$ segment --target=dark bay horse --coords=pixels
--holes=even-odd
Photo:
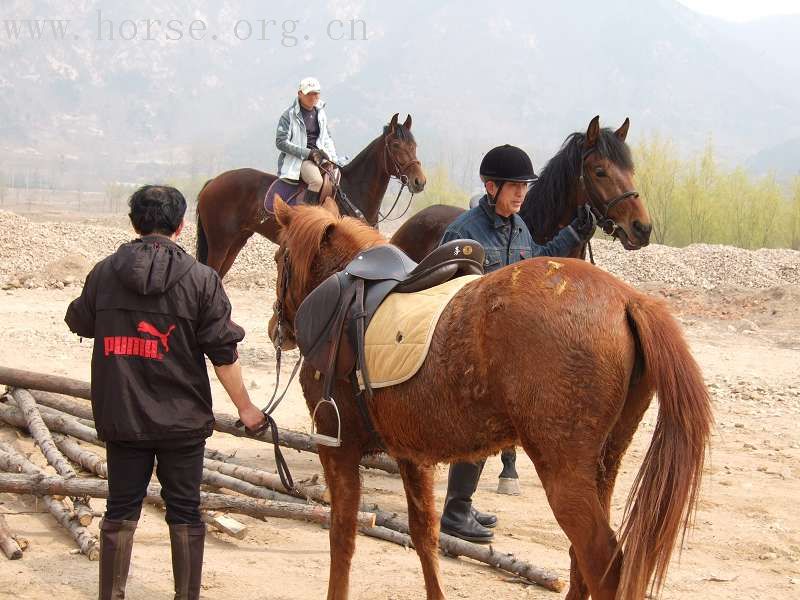
[[[650,217],[639,195],[633,188],[634,166],[630,150],[625,142],[630,123],[628,118],[616,132],[599,126],[599,116],[594,116],[585,133],[576,132],[568,136],[558,153],[547,163],[538,180],[529,190],[520,213],[537,243],[541,244],[551,239],[575,217],[577,207],[588,203],[606,232],[620,240],[626,249],[633,250],[647,245],[652,228]],[[391,242],[401,248],[415,261],[419,261],[437,246],[446,228],[463,210],[453,206],[433,205],[412,216],[393,235]],[[575,250],[571,256],[585,258],[586,248],[585,244]]]
[[[645,295],[583,260],[536,258],[506,267],[467,284],[450,302],[436,327],[428,356],[413,379],[393,387],[377,389],[368,406],[369,415],[388,452],[398,460],[408,504],[410,532],[422,566],[428,600],[443,600],[437,553],[439,526],[432,493],[435,463],[478,459],[520,443],[533,461],[556,519],[572,543],[569,599],[642,600],[651,587],[657,592],[663,583],[675,543],[690,522],[696,503],[712,418],[709,395],[680,328],[663,303]],[[329,275],[342,269],[361,250],[387,242],[378,231],[355,219],[336,216],[335,207],[292,207],[278,201],[275,214],[282,227],[280,248],[276,254],[279,293],[269,331],[274,342],[280,314],[284,350],[295,347],[294,318],[301,300]],[[343,441],[340,447],[320,447],[320,456],[332,499],[331,552],[328,600],[345,600],[348,596],[350,563],[354,552],[360,492],[359,462],[362,455],[375,450],[375,443],[358,410],[350,383],[339,380],[334,391],[341,415]],[[649,448],[632,487],[619,538],[609,526],[612,494],[620,462],[655,392],[659,395],[659,415]],[[299,378],[311,412],[322,395],[322,383],[305,364]],[[337,418],[324,408],[317,412],[317,431],[336,436]]]
[[[212,267],[223,277],[229,270],[238,254],[252,235],[258,233],[276,243],[278,239],[278,226],[273,215],[264,210],[263,203],[267,190],[277,176],[254,169],[245,168],[225,172],[206,182],[197,199],[197,245],[196,256],[199,261]],[[361,213],[367,222],[374,225],[378,222],[380,206],[391,177],[396,177],[404,182],[413,194],[424,190],[426,179],[420,163],[416,157],[416,142],[411,131],[412,119],[410,114],[402,125],[398,123],[398,114],[394,114],[381,136],[375,139],[346,166],[341,167],[341,189]]]

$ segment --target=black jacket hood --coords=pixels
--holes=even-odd
[[[196,260],[181,247],[164,236],[146,236],[123,245],[111,256],[111,264],[116,275],[125,287],[141,295],[160,295],[173,287],[192,267]]]

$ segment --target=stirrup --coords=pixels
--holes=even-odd
[[[310,436],[311,440],[319,445],[331,447],[341,447],[341,420],[338,407],[333,399],[320,398],[312,414],[312,430]],[[333,408],[337,418],[337,436],[335,437],[316,433],[316,414],[319,407],[324,404],[330,404]]]

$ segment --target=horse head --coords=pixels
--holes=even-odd
[[[358,219],[340,216],[336,202],[329,197],[319,206],[300,205],[291,207],[278,196],[275,201],[275,216],[280,226],[279,247],[275,254],[277,270],[276,291],[277,295],[268,327],[269,336],[275,346],[285,350],[297,348],[294,321],[299,306],[309,293],[332,274],[341,270],[359,251],[371,246],[386,242],[385,238],[372,227]]]
[[[390,177],[396,177],[409,188],[412,193],[419,193],[423,191],[426,183],[426,178],[420,162],[417,158],[417,145],[411,130],[412,118],[409,114],[402,125],[398,123],[399,113],[395,113],[386,127],[383,134],[386,165],[386,170]]]
[[[617,238],[627,250],[634,250],[648,245],[652,227],[651,219],[639,193],[634,189],[634,164],[626,140],[630,122],[628,117],[616,131],[600,128],[599,116],[595,116],[591,121],[583,138],[580,157],[581,163],[578,192],[575,199],[578,205],[589,204],[598,219],[598,224],[607,234]]]

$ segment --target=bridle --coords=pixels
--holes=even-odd
[[[299,370],[303,356],[299,356],[293,368],[289,379],[282,393],[278,395],[279,390],[282,359],[282,346],[284,339],[284,310],[285,298],[289,289],[289,280],[291,272],[288,268],[289,261],[288,250],[284,250],[283,261],[283,275],[280,287],[280,292],[273,307],[273,311],[276,318],[276,333],[274,343],[276,350],[276,381],[272,395],[266,406],[260,411],[265,415],[266,423],[261,428],[249,433],[256,435],[270,428],[272,435],[272,441],[274,446],[276,466],[282,483],[286,489],[290,491],[294,489],[294,483],[286,461],[280,449],[279,441],[278,428],[272,414],[284,399],[293,380]],[[237,421],[236,426],[242,426],[241,421]]]
[[[610,200],[606,201],[600,198],[594,185],[586,170],[586,158],[597,151],[595,147],[591,147],[583,152],[581,158],[581,173],[579,180],[584,191],[589,201],[589,205],[598,221],[598,224],[607,235],[615,237],[620,226],[609,216],[609,212],[619,203],[629,198],[639,196],[638,191],[634,190],[626,191]]]
[[[621,228],[609,215],[610,211],[620,203],[630,198],[640,196],[637,190],[626,191],[607,201],[599,197],[597,190],[586,168],[586,158],[597,151],[596,147],[592,147],[583,151],[581,158],[581,172],[579,180],[588,200],[588,204],[597,221],[597,223],[606,235],[618,238],[618,232]],[[591,263],[595,264],[590,240],[587,244]]]
[[[401,185],[396,198],[389,211],[384,215],[379,211],[380,218],[375,225],[388,220],[388,218],[394,210],[397,205],[403,190],[407,186],[409,179],[407,172],[408,168],[415,165],[422,165],[419,160],[413,159],[401,165],[389,147],[389,136],[384,136],[384,161],[386,174],[391,178],[395,178],[399,180]],[[389,220],[395,221],[403,218],[410,208],[415,193],[411,192],[406,209],[398,216]],[[393,169],[390,169],[390,161]]]
[[[401,165],[389,148],[389,137],[387,134],[384,138],[384,167],[386,175],[390,178],[397,178],[401,184],[400,189],[391,208],[385,215],[378,210],[379,217],[374,226],[386,221],[395,221],[403,218],[410,208],[414,195],[412,192],[405,210],[398,216],[388,220],[388,218],[396,207],[403,190],[407,186],[409,179],[407,172],[408,168],[414,165],[422,165],[419,160],[413,159]],[[344,213],[364,221],[363,212],[352,202],[338,183],[334,183],[334,197],[341,200],[341,205]],[[321,165],[320,168],[327,173],[331,181],[336,181],[333,170]]]

